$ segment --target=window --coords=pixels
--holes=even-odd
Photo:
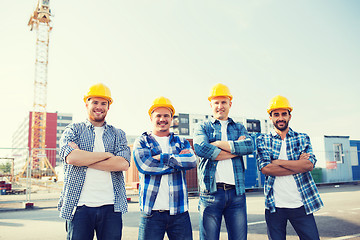
[[[260,120],[247,119],[246,121],[247,127],[247,131],[250,132],[261,132],[260,124]]]
[[[66,116],[58,116],[58,120],[72,120],[72,117]]]
[[[343,163],[344,161],[344,156],[342,144],[334,144],[334,160],[338,163]]]
[[[187,123],[189,122],[187,118],[180,118],[180,123],[184,123],[182,124]]]
[[[181,128],[180,131],[182,135],[184,134],[188,134],[189,133],[189,129],[185,128]]]
[[[359,166],[359,162],[358,151],[357,147],[352,146],[351,148],[350,146],[350,150],[351,160],[352,166]]]

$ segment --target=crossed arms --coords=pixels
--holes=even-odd
[[[294,174],[307,172],[312,170],[314,166],[312,162],[309,160],[310,154],[311,153],[302,153],[299,159],[297,160],[284,160],[276,159],[278,160],[273,160],[267,165],[261,169],[261,171],[264,175],[279,176],[285,176]]]
[[[86,166],[94,169],[106,171],[127,171],[129,167],[128,161],[124,158],[120,156],[116,156],[109,152],[91,152],[80,150],[78,146],[73,141],[67,144],[74,149],[66,158],[66,162],[75,166]]]
[[[235,140],[225,141],[215,141],[211,142],[209,134],[206,130],[204,125],[198,125],[194,132],[194,146],[196,154],[204,160],[214,160],[219,161],[229,159],[236,157],[253,153],[254,149],[254,145],[252,139],[248,134],[244,127],[241,126],[239,130],[239,138]]]
[[[300,155],[298,159],[294,159],[284,160],[278,159],[272,160],[271,154],[273,150],[272,149],[271,141],[268,139],[265,140],[265,136],[263,135],[257,138],[257,162],[259,170],[265,175],[270,176],[285,176],[300,173],[304,173],[312,170],[316,162],[315,156],[313,155],[310,140],[308,136],[305,137],[300,145],[302,146],[302,150]],[[294,153],[290,158],[296,158],[297,155]]]
[[[172,173],[176,171],[182,171],[191,169],[196,167],[196,161],[197,159],[188,141],[187,140],[176,143],[179,147],[180,153],[171,153],[169,154],[161,152],[160,148],[155,148],[150,146],[151,139],[145,135],[142,135],[134,144],[134,149],[133,153],[135,163],[140,173],[144,174],[153,175],[159,175],[168,174]],[[181,140],[178,137],[177,140]]]
[[[209,144],[211,144],[212,145],[220,149],[221,149],[221,151],[217,157],[213,160],[217,160],[219,161],[233,158],[239,156],[231,153],[231,149],[230,145],[228,141],[216,141]],[[246,138],[246,136],[241,136],[237,139],[240,140],[245,140]]]

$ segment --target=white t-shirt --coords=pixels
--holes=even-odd
[[[297,186],[293,175],[290,175],[286,176],[276,176],[275,179],[273,187],[274,192],[275,206],[281,208],[297,208],[302,206],[303,205],[300,193],[297,188]],[[282,142],[279,158],[278,159],[284,160],[288,160],[286,149],[287,147],[286,140],[285,138]]]
[[[169,210],[169,200],[170,202],[169,196],[170,192],[169,181],[169,174],[165,174],[161,176],[161,180],[157,196],[154,203],[153,210]],[[153,134],[154,137],[159,144],[162,150],[162,153],[169,153],[169,147],[170,149],[169,141],[169,137],[159,137]]]
[[[111,175],[110,171],[104,171],[91,168],[87,168],[85,180],[80,197],[78,204],[78,206],[85,205],[89,207],[97,207],[109,204],[114,204],[114,193]],[[105,152],[105,150],[102,138],[104,130],[104,127],[95,127],[95,138],[93,152]]]
[[[231,159],[228,159],[219,161],[218,162],[215,174],[216,182],[226,183],[229,184],[235,185],[235,181],[233,167],[232,161]],[[227,131],[228,121],[221,121],[220,119],[221,127],[221,141],[228,141],[227,135]]]

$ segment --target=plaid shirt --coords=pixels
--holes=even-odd
[[[58,209],[60,212],[60,217],[67,220],[72,220],[74,214],[77,206],[85,179],[87,168],[86,166],[75,166],[67,163],[65,159],[74,149],[67,144],[73,142],[78,145],[79,149],[91,152],[93,151],[95,137],[94,126],[88,121],[85,122],[74,123],[67,126],[61,137],[60,144],[60,149],[59,156],[63,159],[64,167],[64,186],[58,205]],[[123,157],[130,163],[130,150],[127,144],[125,133],[121,130],[105,123],[104,126],[103,141],[105,149],[105,152],[109,152],[117,156]],[[115,172],[111,172],[112,181],[114,189],[114,212],[127,212],[127,200],[123,174],[120,170]]]
[[[140,173],[140,185],[139,189],[140,203],[140,210],[147,214],[150,214],[154,205],[160,185],[162,175],[169,174],[170,200],[169,204],[170,216],[188,211],[188,202],[186,182],[186,170],[196,167],[196,156],[187,140],[171,133],[169,140],[169,154],[163,153],[159,144],[150,133],[145,132],[135,141],[133,153],[135,163]],[[185,149],[191,150],[189,154],[178,154]],[[159,161],[151,157],[160,154],[160,161]]]
[[[315,183],[309,171],[304,173],[293,174],[295,180],[299,191],[307,214],[314,212],[320,209],[323,205]],[[270,134],[262,135],[257,138],[257,163],[260,172],[262,168],[271,163],[272,160],[278,159],[282,143],[281,137],[273,130]],[[309,136],[303,133],[297,133],[290,128],[287,134],[286,139],[287,148],[286,152],[289,160],[298,160],[300,156],[303,152],[310,153],[310,157],[309,159],[315,167],[316,159],[312,149]],[[273,187],[275,176],[266,176],[264,189],[265,199],[265,207],[271,211],[269,212],[275,212],[275,204]]]
[[[215,174],[218,162],[216,158],[221,151],[221,149],[210,144],[210,143],[221,140],[221,124],[218,119],[210,118],[212,119],[197,125],[194,133],[194,146],[196,154],[200,157],[198,168],[200,191],[208,193],[213,193],[217,191],[216,185]],[[232,158],[236,190],[237,195],[245,193],[244,168],[243,157],[241,156],[253,153],[254,149],[254,145],[252,139],[243,125],[234,121],[230,118],[228,118],[227,136],[231,149],[231,153],[237,155],[237,157]],[[237,140],[241,136],[246,136],[246,140]]]

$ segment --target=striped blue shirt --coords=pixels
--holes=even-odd
[[[320,209],[324,204],[321,199],[315,183],[309,171],[304,173],[293,174],[295,180],[299,191],[307,214],[312,213]],[[269,134],[265,134],[258,137],[256,142],[257,146],[257,164],[259,170],[271,163],[272,160],[278,159],[282,143],[281,137],[274,131]],[[289,160],[298,160],[300,156],[303,152],[310,153],[309,159],[315,167],[316,159],[312,149],[309,136],[304,133],[297,133],[290,128],[286,136],[287,154]],[[269,212],[276,212],[273,188],[275,176],[266,176],[264,188],[265,200],[265,207],[271,211]]]
[[[140,182],[139,191],[140,210],[147,214],[150,214],[154,205],[160,185],[162,175],[169,174],[169,205],[170,215],[174,215],[188,211],[188,203],[186,179],[186,170],[196,167],[196,161],[197,159],[189,143],[186,139],[174,135],[174,133],[170,133],[169,140],[169,153],[163,153],[159,144],[152,135],[151,133],[145,132],[135,141],[133,148],[133,154],[135,163],[139,171]],[[191,150],[189,154],[178,154],[185,149]],[[160,161],[151,157],[160,154]]]
[[[71,142],[76,143],[79,149],[91,152],[93,151],[95,137],[94,126],[88,121],[76,123],[68,125],[62,135],[60,142],[60,149],[59,156],[63,159],[64,167],[64,187],[59,199],[58,208],[60,212],[60,217],[67,220],[72,220],[75,211],[78,203],[85,179],[86,173],[88,167],[84,166],[75,166],[67,163],[65,159],[74,149],[67,144]],[[127,145],[125,133],[121,130],[105,123],[104,126],[103,141],[105,149],[105,152],[109,152],[117,156],[123,157],[130,163],[130,149]],[[111,176],[114,190],[114,212],[127,212],[127,199],[123,174],[120,170],[115,172],[111,172]]]
[[[194,131],[194,146],[196,154],[201,158],[198,165],[198,175],[200,190],[207,193],[213,193],[217,191],[216,184],[215,174],[218,162],[216,158],[221,151],[221,149],[210,144],[210,143],[221,140],[221,124],[218,119],[211,118],[211,119],[202,123],[197,125]],[[243,158],[242,156],[253,153],[254,149],[254,145],[252,139],[243,125],[234,121],[230,118],[228,118],[227,136],[231,149],[231,153],[238,156],[232,159],[235,181],[236,191],[237,195],[245,193],[244,167]],[[241,136],[246,136],[246,140],[237,140]]]

